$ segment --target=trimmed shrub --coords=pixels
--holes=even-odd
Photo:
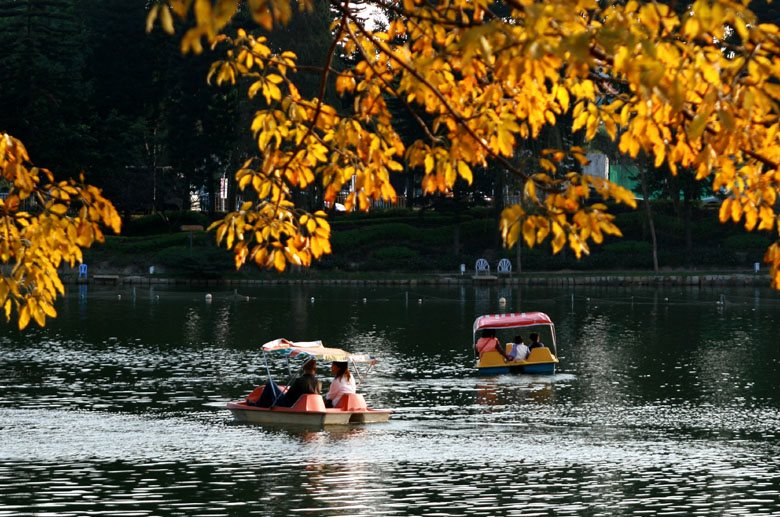
[[[732,235],[724,239],[723,244],[730,249],[737,250],[764,249],[773,243],[769,237],[759,234],[748,233],[744,234]]]
[[[374,257],[386,261],[402,261],[419,257],[420,253],[419,252],[408,248],[404,246],[392,246],[379,249],[374,253]]]
[[[179,273],[191,278],[218,278],[234,269],[233,254],[225,249],[217,248],[199,248],[191,250],[187,247],[171,247],[161,250],[156,256],[157,263],[172,269]]]
[[[207,229],[209,222],[208,216],[204,212],[184,211],[173,211],[169,212],[163,212],[151,215],[139,217],[123,222],[122,235],[129,236],[141,236],[181,232],[181,225],[200,225]]]

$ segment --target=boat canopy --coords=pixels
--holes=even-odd
[[[553,325],[553,323],[547,314],[540,312],[526,312],[522,313],[515,313],[484,315],[479,317],[474,321],[473,330],[475,333],[479,330],[488,329],[498,329],[523,327],[537,325]]]
[[[283,338],[279,338],[261,345],[263,352],[277,353],[285,356],[306,358],[313,357],[318,359],[334,361],[349,361],[371,364],[375,364],[379,361],[366,354],[352,354],[341,349],[331,348],[326,348],[320,340],[314,341],[309,341],[293,342]]]

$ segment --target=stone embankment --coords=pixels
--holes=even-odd
[[[67,283],[151,285],[229,286],[246,285],[280,285],[293,284],[336,285],[447,285],[560,286],[595,285],[640,286],[769,286],[770,280],[768,274],[740,273],[718,274],[612,274],[572,274],[554,273],[549,275],[529,274],[516,274],[504,276],[432,275],[423,275],[416,277],[395,278],[391,276],[384,278],[362,278],[358,276],[350,278],[327,278],[314,275],[300,276],[282,276],[274,278],[240,278],[200,279],[165,277],[156,275],[142,276],[98,275],[86,278],[64,277],[63,281]]]

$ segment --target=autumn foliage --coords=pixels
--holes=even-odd
[[[58,268],[63,262],[73,266],[82,261],[82,248],[88,248],[94,241],[103,242],[103,225],[119,233],[121,221],[113,206],[96,187],[71,180],[55,182],[51,171],[33,166],[22,142],[7,134],[0,133],[0,176],[10,187],[6,199],[0,199],[0,305],[8,321],[16,313],[19,329],[25,328],[31,320],[44,327],[46,317],[56,317],[54,302],[58,294],[64,294],[64,287],[59,277]]]
[[[532,161],[520,162],[514,158],[518,139],[535,138],[544,126],[557,124],[563,114],[573,117],[573,131],[583,130],[588,141],[602,128],[628,156],[650,155],[656,167],[666,163],[674,175],[682,168],[694,171],[698,179],[714,176],[713,189],[728,196],[720,211],[720,221],[744,222],[746,230],[778,230],[776,204],[780,174],[778,27],[757,22],[744,0],[697,1],[680,10],[658,2],[597,2],[593,0],[506,0],[366,1],[389,15],[383,30],[370,30],[351,3],[331,1],[330,8],[339,14],[333,25],[333,45],[319,72],[322,86],[316,98],[302,98],[295,85],[296,57],[292,52],[272,52],[266,41],[242,29],[231,35],[222,32],[241,4],[267,30],[290,19],[292,8],[287,0],[170,0],[153,6],[147,21],[150,28],[159,20],[167,31],[174,32],[174,16],[195,18],[181,38],[182,51],[200,51],[204,45],[228,44],[226,56],[213,65],[210,76],[217,84],[250,77],[249,97],[260,95],[265,102],[251,125],[258,144],[258,157],[246,163],[236,177],[251,201],[217,224],[219,240],[227,234],[239,267],[248,258],[263,266],[284,269],[284,262],[306,264],[328,250],[328,229],[320,214],[298,213],[290,202],[290,189],[320,181],[330,202],[341,189],[351,188],[347,205],[367,209],[371,199],[392,200],[396,194],[388,179],[392,172],[418,167],[425,172],[422,186],[425,193],[448,192],[459,177],[471,183],[475,168],[498,162],[524,184],[522,203],[505,209],[499,222],[506,245],[512,246],[522,237],[530,247],[550,237],[555,252],[568,244],[578,256],[589,251],[589,242],[601,243],[604,234],[621,235],[601,199],[635,205],[632,193],[606,180],[583,175],[571,163],[586,161],[581,148],[549,149]],[[386,99],[397,97],[419,123],[424,137],[405,147],[395,129]],[[322,97],[330,75],[339,93],[354,96],[353,108],[347,112],[325,103]],[[775,288],[780,288],[780,247],[775,243],[766,254]],[[356,59],[357,64],[345,70],[334,70],[331,60],[337,48]]]

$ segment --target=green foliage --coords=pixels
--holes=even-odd
[[[497,230],[495,218],[484,218],[482,219],[477,219],[463,223],[460,228],[460,241],[462,244],[464,253],[470,254],[479,252],[484,249],[494,247],[495,237]]]
[[[350,230],[334,231],[332,239],[334,253],[348,253],[364,246],[375,248],[377,243],[386,242],[413,242],[418,246],[442,247],[452,242],[452,227],[442,227],[430,229],[420,229],[408,224],[394,223],[373,225],[369,231],[357,229]]]
[[[169,247],[156,254],[156,262],[180,275],[190,278],[219,278],[232,269],[233,259],[232,254],[226,250],[214,247],[210,248],[200,248],[191,250],[184,247]]]
[[[723,242],[726,247],[735,250],[745,250],[766,249],[771,244],[772,240],[765,235],[751,233],[749,234],[742,234],[732,235],[726,238]]]
[[[652,245],[648,242],[642,241],[621,240],[605,245],[603,248],[604,252],[621,255],[630,254],[647,254],[652,253]]]
[[[401,262],[406,260],[419,258],[420,254],[418,251],[410,249],[404,246],[391,246],[378,249],[374,254],[374,257],[382,261],[395,262]]]
[[[0,84],[0,131],[7,132],[24,142],[34,162],[57,172],[59,178],[75,177],[90,161],[89,93],[92,89],[92,79],[87,72],[84,53],[86,28],[80,16],[80,2],[73,0],[23,0],[13,1],[3,0],[0,4]]]
[[[180,232],[183,225],[200,225],[207,229],[209,224],[209,220],[207,215],[201,212],[185,211],[173,211],[169,212],[161,212],[146,216],[134,218],[126,222],[123,228],[123,234],[127,236],[141,236]]]

